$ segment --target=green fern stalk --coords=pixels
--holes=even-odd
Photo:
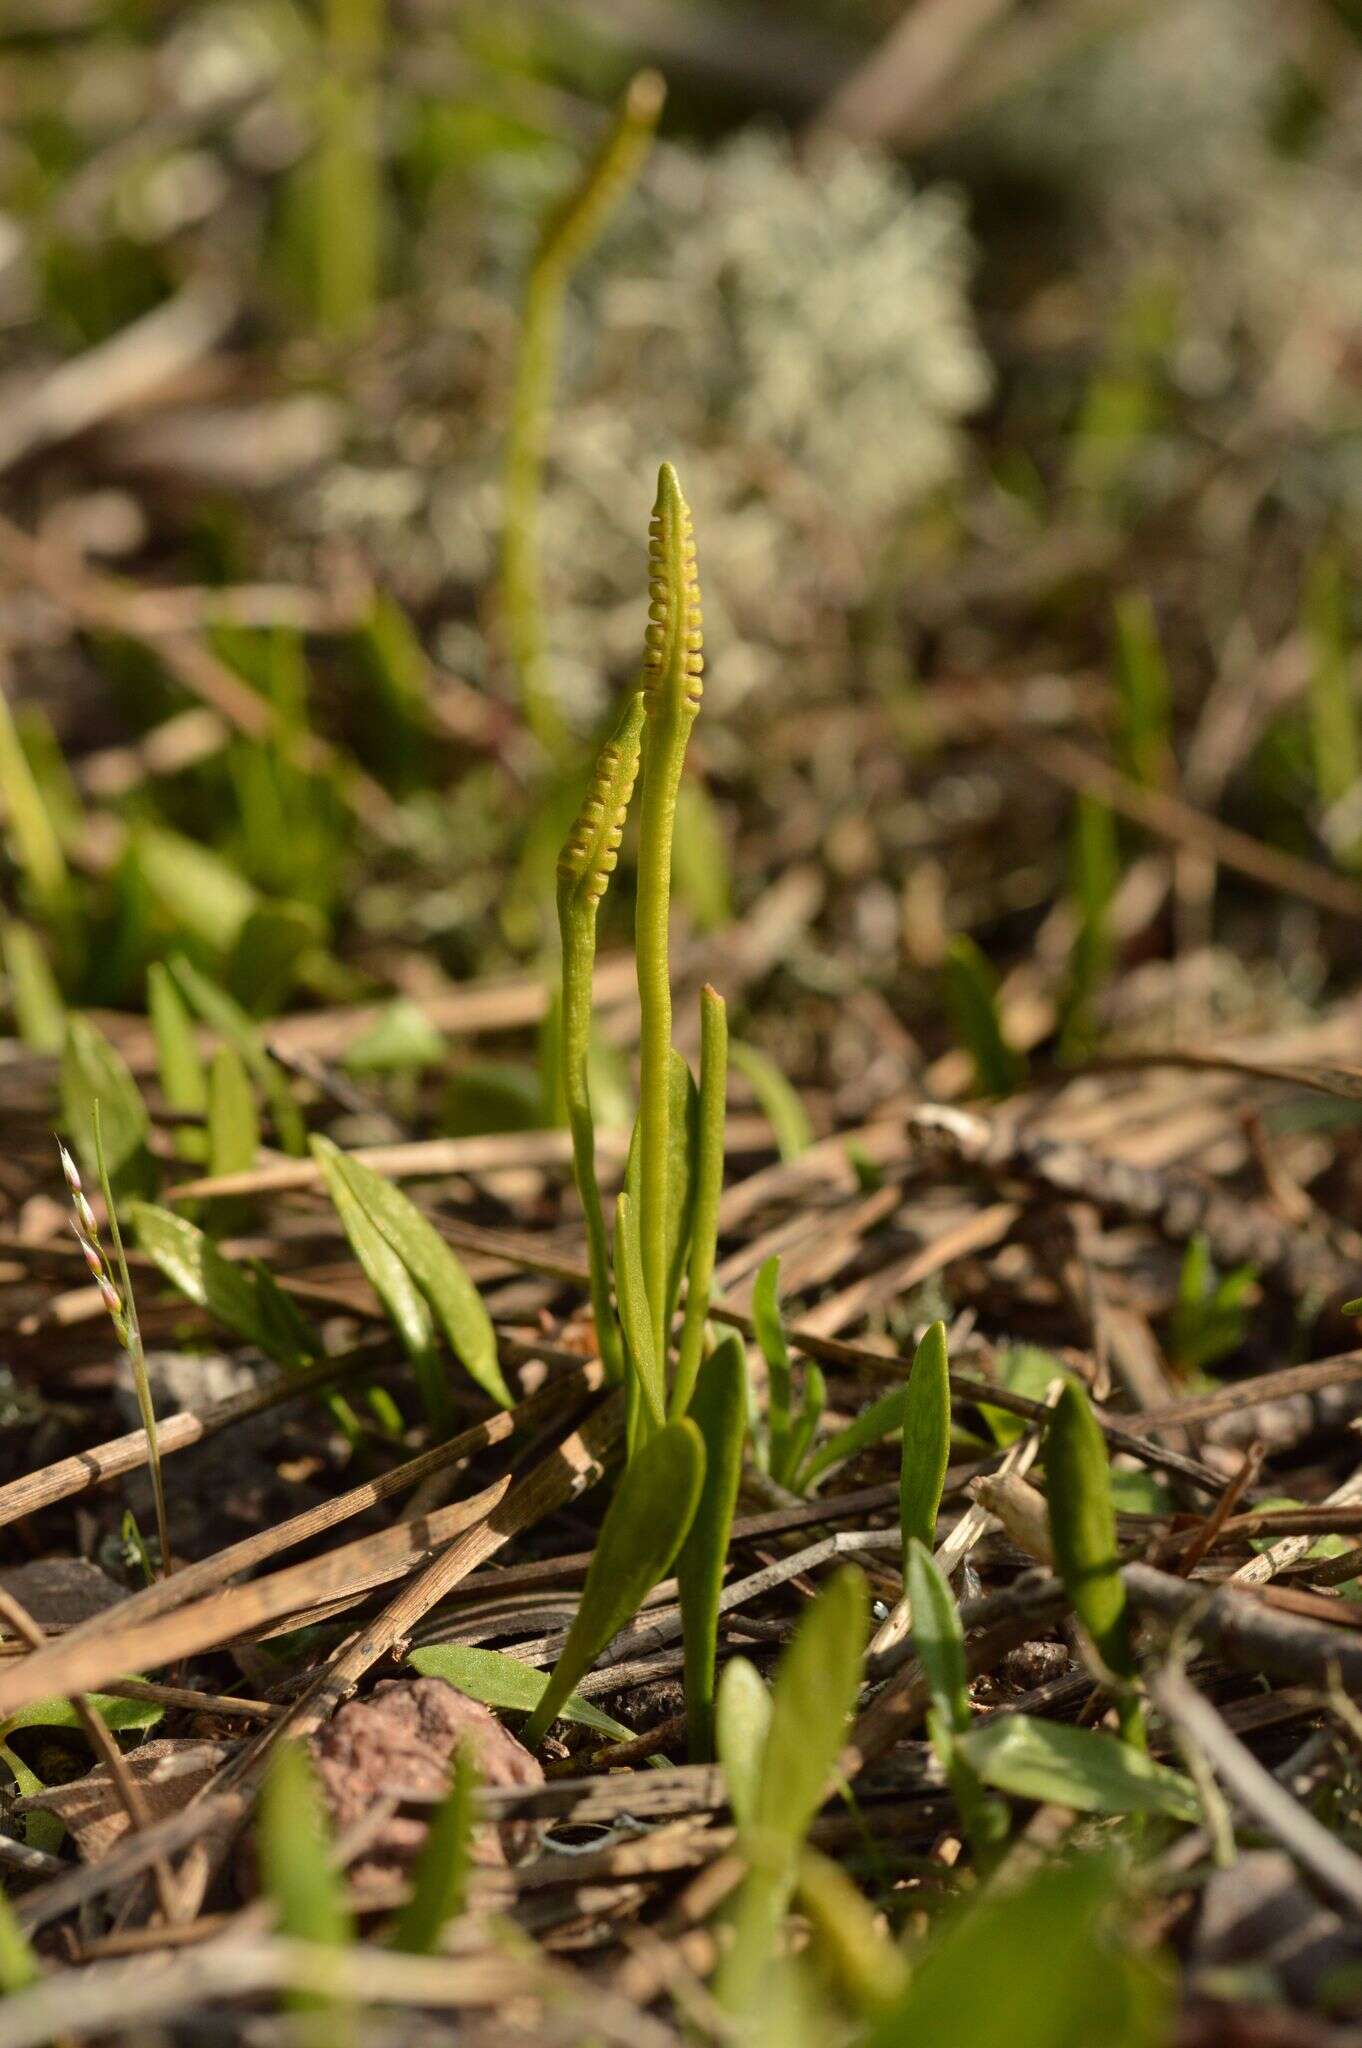
[[[600,234],[611,211],[629,187],[648,152],[665,97],[665,86],[658,73],[645,69],[630,82],[613,127],[579,184],[546,219],[528,277],[508,429],[502,557],[502,595],[509,648],[530,729],[551,753],[562,753],[566,736],[548,677],[540,590],[538,516],[548,414],[558,355],[563,300],[573,269]]]
[[[634,694],[600,755],[578,815],[558,860],[557,903],[562,962],[562,1074],[577,1184],[587,1230],[591,1296],[601,1357],[611,1378],[619,1381],[623,1372],[621,1340],[611,1301],[607,1236],[595,1165],[594,1129],[588,1071],[597,911],[616,864],[625,818],[637,775],[644,718],[643,693]]]
[[[701,991],[701,1047],[699,1097],[699,1142],[695,1202],[687,1276],[687,1291],[676,1373],[669,1403],[669,1415],[673,1420],[687,1414],[700,1368],[715,1258],[724,1167],[727,1061],[727,1014],[723,998],[708,984]]]
[[[691,515],[672,465],[662,464],[650,530],[650,601],[643,676],[647,723],[643,742],[638,883],[636,907],[636,964],[640,1006],[641,1054],[639,1129],[640,1159],[640,1234],[643,1276],[659,1360],[666,1357],[667,1236],[669,1116],[669,1068],[672,1026],[669,950],[670,881],[677,796],[688,739],[701,700],[702,620]]]

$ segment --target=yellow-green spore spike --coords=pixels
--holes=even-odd
[[[641,1017],[640,1144],[640,1230],[643,1276],[660,1360],[666,1357],[667,1202],[669,1062],[672,1023],[668,944],[671,863],[677,796],[689,733],[701,700],[702,622],[692,519],[673,466],[662,464],[650,527],[650,600],[642,682],[647,717],[643,745],[638,891],[636,907],[636,958]]]
[[[597,910],[616,865],[623,830],[638,771],[644,716],[642,692],[631,696],[614,731],[600,752],[580,810],[560,854],[557,872],[557,904],[562,960],[562,1072],[576,1179],[587,1231],[592,1306],[602,1360],[612,1379],[620,1379],[623,1364],[619,1332],[610,1301],[608,1244],[594,1158],[594,1129],[588,1075]]]

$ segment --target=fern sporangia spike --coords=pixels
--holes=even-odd
[[[608,1243],[594,1160],[594,1130],[588,1074],[597,909],[616,865],[623,829],[638,770],[644,713],[642,693],[634,693],[599,756],[580,809],[557,862],[557,901],[562,963],[562,1069],[576,1180],[586,1223],[592,1305],[602,1360],[611,1378],[620,1379],[623,1369],[621,1341],[610,1298]]]
[[[649,624],[646,631],[643,681],[649,718],[696,713],[702,693],[703,649],[702,618],[692,517],[672,465],[664,462],[659,473],[658,493],[649,527]]]
[[[631,81],[611,130],[579,181],[545,220],[527,282],[507,433],[502,558],[502,596],[509,653],[519,681],[526,718],[534,734],[552,754],[565,751],[565,734],[548,675],[539,573],[538,518],[547,423],[558,356],[563,298],[575,266],[599,235],[609,215],[635,177],[649,149],[665,97],[665,84],[657,72],[645,69]]]
[[[699,707],[703,661],[700,597],[691,515],[672,465],[662,464],[650,529],[650,599],[642,681],[647,720],[643,744],[638,884],[636,906],[636,956],[641,1032],[639,1136],[640,1162],[640,1231],[643,1275],[659,1358],[666,1358],[667,1212],[669,1121],[669,1064],[672,1024],[668,939],[671,866],[677,796],[690,730]]]
[[[629,803],[637,777],[644,717],[643,692],[636,692],[628,701],[616,727],[600,751],[586,793],[557,861],[559,908],[595,911],[615,870]]]

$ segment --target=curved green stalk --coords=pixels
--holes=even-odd
[[[714,1269],[724,1168],[727,1059],[727,1020],[724,999],[708,984],[701,991],[701,1038],[698,1153],[695,1200],[687,1279],[687,1292],[676,1374],[668,1406],[673,1420],[687,1413],[699,1372]]]
[[[622,1377],[623,1365],[619,1331],[611,1305],[607,1238],[594,1158],[594,1131],[588,1071],[597,910],[616,864],[625,819],[637,775],[644,715],[642,692],[631,697],[617,726],[600,753],[585,798],[558,860],[557,902],[562,958],[562,1073],[577,1185],[586,1223],[592,1305],[602,1360],[612,1380]]]
[[[558,350],[562,305],[572,270],[601,231],[610,212],[629,186],[648,151],[666,94],[658,73],[645,69],[631,81],[611,131],[577,186],[546,219],[528,277],[508,427],[502,555],[502,594],[510,655],[518,676],[527,720],[536,737],[552,752],[562,752],[564,732],[547,673],[539,579],[538,516],[547,421]]]
[[[691,516],[672,465],[663,463],[650,528],[650,601],[643,676],[647,723],[643,747],[639,866],[636,911],[636,958],[641,1025],[640,1138],[640,1231],[643,1273],[659,1359],[666,1357],[667,1199],[669,1123],[669,1065],[672,1021],[668,941],[671,864],[677,795],[690,730],[699,707],[703,661],[700,602]]]

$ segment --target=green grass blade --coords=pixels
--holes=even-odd
[[[194,1011],[237,1050],[268,1105],[280,1146],[292,1156],[301,1157],[307,1153],[307,1134],[305,1124],[284,1072],[268,1053],[253,1019],[228,995],[182,956],[176,956],[168,965],[179,990]]]
[[[1347,595],[1342,565],[1336,554],[1324,554],[1314,562],[1308,578],[1303,606],[1303,622],[1310,655],[1308,708],[1316,789],[1320,802],[1327,807],[1339,801],[1350,790],[1362,772],[1362,742],[1353,687],[1347,617]]]
[[[935,1530],[949,1460],[951,1428],[951,1397],[945,1326],[939,1320],[930,1325],[916,1349],[905,1398],[900,1489],[900,1518],[906,1568],[907,1549],[915,1539],[930,1552],[935,1544]]]
[[[313,1945],[342,1948],[354,1941],[354,1926],[340,1879],[331,1866],[328,1835],[320,1794],[305,1750],[287,1737],[278,1743],[261,1789],[257,1843],[263,1888],[274,1905],[281,1934]],[[299,2011],[336,2010],[336,2003],[313,1992],[291,1994],[289,2003]]]
[[[209,1172],[217,1176],[252,1170],[256,1164],[260,1140],[260,1129],[253,1090],[244,1064],[234,1046],[222,1045],[214,1055],[209,1074],[207,1118]]]
[[[746,1079],[761,1112],[771,1127],[780,1157],[787,1162],[799,1157],[812,1142],[813,1132],[807,1113],[797,1092],[787,1078],[769,1057],[754,1046],[735,1040],[730,1045],[730,1062]]]
[[[961,1042],[973,1060],[978,1093],[991,1097],[1006,1097],[1025,1083],[1026,1062],[1006,1041],[999,1010],[996,979],[981,951],[968,936],[962,934],[949,941],[944,962],[945,995]]]
[[[645,1442],[623,1472],[603,1522],[576,1615],[545,1694],[533,1712],[522,1736],[527,1748],[536,1748],[562,1705],[595,1658],[615,1634],[631,1620],[650,1591],[669,1570],[690,1528],[704,1481],[705,1449],[694,1422],[684,1420],[665,1426]]]
[[[902,1430],[907,1398],[907,1385],[894,1389],[867,1406],[851,1422],[828,1438],[808,1459],[798,1478],[798,1490],[806,1493],[827,1471]]]
[[[740,1478],[746,1427],[746,1364],[741,1339],[729,1332],[700,1370],[690,1411],[706,1446],[704,1486],[692,1526],[677,1562],[685,1661],[685,1690],[690,1760],[707,1761],[713,1756],[715,1676],[718,1606]]]
[[[98,1177],[99,1161],[94,1132],[95,1110],[99,1105],[103,1148],[111,1182],[120,1194],[143,1195],[153,1182],[148,1144],[150,1119],[136,1082],[121,1055],[84,1016],[70,1016],[60,1072],[61,1118],[82,1167],[92,1180]]]
[[[57,980],[35,928],[15,918],[0,919],[0,944],[16,1030],[23,1043],[35,1052],[52,1053],[61,1050],[66,1034],[66,1012]]]
[[[0,682],[0,798],[16,860],[27,881],[35,907],[50,915],[57,910],[67,889],[68,872],[60,841],[16,729],[5,686]]]
[[[41,1966],[4,1893],[0,1890],[0,1992],[6,1996],[21,1991],[40,1980],[42,1973]]]
[[[193,1114],[206,1114],[208,1104],[208,1074],[188,1008],[167,967],[156,961],[147,970],[147,1004],[157,1052],[158,1075],[162,1094],[171,1108]]]
[[[791,1427],[785,1462],[786,1483],[792,1490],[798,1490],[798,1474],[806,1458],[826,1405],[827,1390],[825,1374],[815,1361],[808,1361],[804,1373],[804,1388],[799,1413]]]
[[[921,1540],[912,1537],[909,1542],[905,1566],[905,1586],[911,1607],[913,1647],[928,1680],[933,1706],[948,1729],[958,1734],[970,1726],[971,1712],[967,1686],[964,1636],[956,1603],[944,1575]]]
[[[756,1819],[760,1794],[763,1756],[772,1714],[771,1693],[750,1660],[736,1655],[726,1663],[717,1690],[715,1709],[715,1749],[725,1774],[730,1806],[739,1829],[750,1829]]]
[[[751,1308],[754,1331],[767,1368],[768,1382],[767,1422],[767,1452],[771,1476],[784,1483],[791,1433],[792,1391],[792,1367],[779,1300],[780,1258],[774,1255],[762,1263],[754,1282]]]
[[[411,1896],[393,1928],[389,1944],[402,1953],[435,1954],[446,1924],[462,1911],[466,1902],[476,1808],[478,1777],[472,1744],[464,1743],[457,1752],[451,1789],[434,1813],[413,1876]]]
[[[971,1727],[964,1635],[956,1603],[946,1578],[925,1546],[915,1538],[909,1546],[904,1579],[911,1609],[913,1647],[927,1677],[932,1701],[928,1716],[928,1735],[951,1789],[978,1868],[985,1873],[993,1866],[1009,1832],[1009,1815],[1004,1803],[986,1794],[958,1739]]]
[[[1046,1433],[1044,1451],[1050,1533],[1056,1565],[1077,1614],[1107,1668],[1128,1686],[1137,1674],[1126,1594],[1120,1575],[1116,1525],[1106,1445],[1084,1390],[1072,1381],[1063,1387]],[[1143,1719],[1132,1693],[1123,1691],[1117,1702],[1124,1734],[1138,1745],[1144,1744]]]
[[[1172,765],[1171,689],[1153,608],[1145,592],[1128,591],[1117,598],[1114,608],[1116,682],[1120,707],[1119,738],[1123,764],[1133,778],[1148,787],[1167,786]]]

